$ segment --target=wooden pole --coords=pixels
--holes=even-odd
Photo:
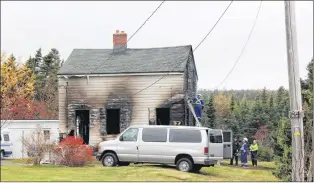
[[[312,88],[312,94],[313,94],[312,98],[313,112],[312,127],[312,181],[314,181],[314,161],[313,163],[314,159],[314,62],[312,57],[312,78],[313,76],[312,80],[313,78],[312,83],[313,87]]]
[[[290,106],[290,112],[289,116],[291,119],[292,145],[292,181],[295,182],[304,181],[304,146],[303,123],[302,101],[301,98],[301,90],[299,73],[299,69],[297,47],[297,39],[295,19],[295,1],[285,1],[285,12],[286,32],[287,48],[288,62],[289,84]]]

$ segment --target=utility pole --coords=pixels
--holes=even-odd
[[[314,159],[314,93],[313,95],[314,91],[314,62],[312,57],[312,78],[313,76],[312,80],[313,78],[312,83],[313,87],[312,88],[312,94],[313,94],[312,98],[313,112],[312,127],[312,181],[314,181],[314,161],[313,163]]]
[[[285,7],[286,36],[287,48],[288,62],[289,84],[290,106],[290,111],[289,116],[291,120],[292,150],[292,181],[295,182],[304,181],[304,145],[303,122],[303,115],[302,108],[301,91],[299,71],[298,57],[297,48],[297,39],[295,17],[295,1],[284,1]]]

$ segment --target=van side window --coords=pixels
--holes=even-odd
[[[2,135],[0,135],[0,141],[2,141]]]
[[[210,143],[222,143],[222,135],[220,131],[210,131]]]
[[[4,141],[10,141],[9,136],[8,134],[3,134]]]
[[[125,133],[124,132],[120,138],[120,141],[137,141],[138,135],[138,128],[132,128],[128,129]]]
[[[201,134],[199,130],[193,130],[175,129],[170,129],[169,142],[187,143],[200,143],[202,141]]]
[[[142,132],[142,140],[145,142],[166,142],[167,140],[167,128],[144,128]]]

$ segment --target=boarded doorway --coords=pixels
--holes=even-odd
[[[108,135],[111,134],[119,134],[120,132],[120,109],[107,109],[106,111],[107,113],[106,118],[107,116],[106,125],[106,130]]]
[[[170,123],[170,108],[156,108],[156,118],[157,122],[156,120],[157,125],[169,125]]]
[[[90,123],[89,114],[89,110],[76,110],[76,119],[79,119],[79,136],[83,138],[85,144],[89,144],[89,127]]]

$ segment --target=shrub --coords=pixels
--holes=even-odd
[[[260,146],[258,152],[258,156],[260,161],[264,161],[269,162],[273,160],[274,156],[270,149],[265,147]]]
[[[54,155],[54,159],[56,164],[61,165],[73,167],[83,166],[91,162],[93,159],[92,154],[93,156],[93,149],[88,146],[83,144],[83,139],[81,138],[73,137],[69,136],[62,140],[59,145],[55,150]]]

